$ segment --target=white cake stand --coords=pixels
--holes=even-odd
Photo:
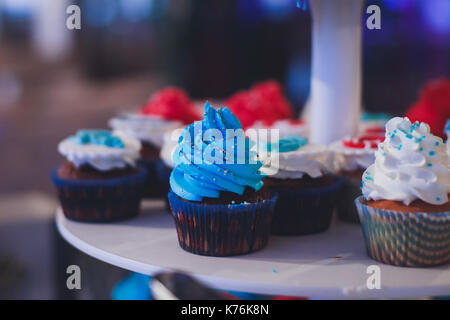
[[[161,271],[175,270],[188,273],[210,286],[219,289],[241,291],[266,294],[298,296],[329,299],[378,298],[415,298],[450,295],[450,265],[431,268],[404,268],[385,265],[376,262],[366,256],[363,239],[359,226],[334,221],[330,230],[322,234],[299,237],[271,237],[268,247],[261,251],[246,255],[222,258],[199,256],[185,252],[179,246],[171,215],[165,210],[163,201],[156,200],[143,202],[143,214],[129,221],[105,224],[83,223],[74,222],[66,219],[59,208],[56,217],[57,227],[62,236],[76,248],[104,262],[135,272],[152,275]],[[368,289],[366,283],[369,276],[366,268],[371,265],[380,266],[381,276],[381,289]]]

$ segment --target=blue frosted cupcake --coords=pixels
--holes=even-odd
[[[368,255],[378,261],[392,265],[412,267],[424,267],[448,263],[450,259],[450,204],[449,200],[450,182],[449,157],[442,139],[430,133],[428,124],[416,122],[412,124],[408,118],[397,117],[390,120],[386,125],[386,140],[379,144],[374,163],[363,174],[362,196],[355,200],[359,215]]]
[[[142,189],[146,176],[146,170],[136,166],[136,161],[139,156],[140,142],[130,137],[110,134],[111,132],[103,130],[79,130],[76,135],[69,137],[61,142],[58,147],[59,152],[67,158],[66,162],[52,172],[52,179],[57,189],[60,202],[64,213],[67,218],[78,221],[95,222],[101,222],[123,220],[137,215],[139,211]]]
[[[244,254],[261,249],[266,246],[269,237],[271,220],[276,198],[268,189],[264,188],[260,171],[261,163],[256,160],[256,153],[250,151],[251,143],[244,136],[240,122],[227,108],[215,110],[206,102],[204,120],[195,122],[184,129],[174,155],[174,168],[170,177],[169,201],[176,226],[180,246],[185,250],[196,254],[214,256],[227,256]],[[231,132],[237,133],[238,137],[227,135]]]
[[[326,146],[313,144],[309,144],[306,138],[300,137],[287,137],[270,144],[269,152],[260,154],[260,158],[264,164],[261,170],[266,174],[265,184],[278,194],[278,199],[275,209],[271,230],[273,234],[282,235],[304,235],[317,233],[325,231],[329,228],[339,191],[343,183],[342,179],[332,174],[332,159],[333,155]]]

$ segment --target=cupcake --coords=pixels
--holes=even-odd
[[[375,160],[375,151],[377,150],[378,144],[385,139],[379,136],[359,136],[361,137],[349,138],[334,142],[330,145],[330,149],[334,152],[334,169],[336,174],[344,178],[344,184],[337,202],[337,214],[340,219],[347,222],[359,223],[359,217],[354,204],[354,200],[360,193],[361,178],[363,173]]]
[[[288,101],[284,96],[282,90],[281,85],[275,81],[265,81],[255,84],[249,91],[241,91],[233,95],[227,100],[226,104],[229,108],[240,120],[245,129],[250,127],[259,126],[270,127],[278,120],[291,119],[293,114],[292,107]]]
[[[124,113],[109,121],[110,127],[116,132],[138,139],[142,145],[139,162],[142,166],[146,167],[148,174],[148,179],[144,191],[144,196],[148,198],[156,198],[165,196],[164,190],[158,187],[157,178],[157,165],[160,161],[160,154],[164,139],[164,134],[200,118],[199,114],[185,92],[179,89],[169,87],[156,92],[137,112],[131,113]]]
[[[388,114],[384,113],[376,113],[362,112],[360,125],[359,126],[359,135],[375,135],[379,136],[384,137],[385,131],[385,123],[392,117]]]
[[[58,144],[58,150],[68,160],[52,172],[52,179],[57,189],[63,212],[67,218],[78,221],[95,222],[102,222],[122,220],[138,215],[140,204],[142,187],[146,177],[146,169],[135,166],[138,158],[141,145],[139,141],[128,136],[114,135],[109,131],[103,130],[79,130],[75,135],[67,138]]]
[[[386,140],[378,146],[375,162],[363,173],[362,184],[362,195],[355,200],[359,215],[368,254],[375,260],[392,265],[414,267],[424,267],[448,263],[450,259],[450,204],[448,196],[450,189],[449,157],[441,138],[430,133],[430,128],[427,124],[417,122],[411,123],[409,119],[397,117],[390,120],[386,125]]]
[[[264,248],[269,240],[270,224],[276,198],[267,188],[263,188],[263,176],[260,171],[261,163],[257,161],[256,153],[250,150],[252,144],[244,135],[239,120],[226,108],[216,110],[206,103],[203,121],[195,122],[184,129],[174,155],[174,168],[170,177],[171,190],[168,197],[175,222],[180,246],[185,250],[195,254],[213,256],[227,256],[244,254]],[[230,131],[235,133],[239,137],[227,136]]]
[[[160,155],[161,161],[157,163],[157,171],[158,179],[160,184],[159,186],[162,190],[165,195],[166,205],[169,210],[170,207],[167,201],[167,196],[170,190],[170,186],[169,181],[170,175],[174,167],[173,159],[173,155],[178,143],[181,133],[183,129],[179,128],[167,133],[164,136],[164,140],[163,145],[161,149]]]
[[[336,199],[343,180],[332,174],[332,154],[326,146],[313,144],[308,144],[307,139],[302,137],[290,137],[268,144],[268,152],[262,152],[259,157],[264,164],[261,171],[266,174],[265,184],[274,192],[279,193],[272,222],[271,230],[273,234],[282,235],[303,235],[323,232],[329,228]]]

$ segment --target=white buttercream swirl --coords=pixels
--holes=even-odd
[[[148,142],[161,149],[164,141],[164,134],[181,126],[181,123],[176,121],[167,120],[160,117],[147,115],[143,115],[136,113],[123,113],[117,117],[109,120],[109,126],[113,129],[115,133],[121,133],[130,136],[143,142]]]
[[[280,179],[297,179],[302,178],[305,174],[313,178],[317,178],[322,176],[332,170],[332,154],[328,148],[322,145],[309,144],[294,151],[284,152],[273,154],[260,155],[260,159],[263,163],[263,167],[259,170],[265,174],[270,175],[270,177]],[[278,156],[278,166],[272,158]],[[276,173],[272,174],[274,170]]]
[[[120,169],[129,166],[136,166],[136,161],[140,156],[139,152],[142,144],[137,140],[128,136],[120,134],[113,134],[120,138],[124,144],[124,148],[115,148],[102,145],[88,144],[78,144],[69,138],[66,139],[59,143],[58,147],[58,151],[77,167],[87,164],[100,171],[108,171],[114,169]]]
[[[162,160],[168,167],[173,168],[174,168],[173,157],[174,150],[175,150],[178,144],[178,141],[183,129],[184,128],[179,128],[165,133],[164,136],[164,142],[160,152],[160,156]]]
[[[368,143],[365,148],[350,148],[343,145],[343,141],[341,139],[340,141],[336,141],[330,144],[330,148],[334,153],[334,171],[338,171],[342,170],[351,172],[360,169],[367,169],[370,165],[374,163],[375,158],[375,154],[376,148],[371,148]]]
[[[413,125],[408,118],[395,117],[386,124],[386,137],[384,142],[379,144],[375,161],[363,174],[363,194],[366,199],[378,200],[383,199],[401,201],[406,205],[417,199],[436,205],[447,203],[450,190],[450,184],[449,157],[442,139],[430,133],[428,124],[415,122]]]

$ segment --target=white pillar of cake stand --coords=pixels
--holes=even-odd
[[[361,41],[362,19],[362,7],[364,0],[310,0],[312,11],[313,26],[312,35],[312,60],[310,120],[311,129],[310,138],[312,142],[326,144],[349,135],[355,134],[359,117],[361,101]]]

